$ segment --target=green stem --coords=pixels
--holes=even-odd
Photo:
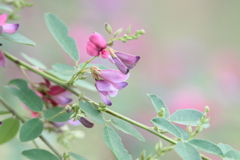
[[[36,148],[40,148],[39,147],[35,140],[32,140],[33,143]]]
[[[79,97],[79,93],[74,90],[66,85],[66,83],[62,80],[58,78],[58,79],[44,72],[40,71],[36,69],[30,65],[24,62],[9,54],[5,52],[4,51],[5,56],[10,60],[19,65],[23,66],[29,70],[53,82],[69,91],[78,97]],[[160,133],[153,130],[149,127],[145,125],[135,121],[122,115],[115,112],[107,108],[105,112],[111,115],[119,118],[130,123],[143,129],[173,144],[177,144],[177,141],[174,140]],[[89,98],[85,96],[83,96],[82,99],[91,103],[97,107],[100,105]],[[202,159],[205,160],[210,160],[210,159],[202,155]],[[86,62],[84,66],[86,66],[89,62],[88,63]],[[92,59],[88,61],[90,61],[94,59],[93,57]],[[83,69],[82,67],[81,71]]]
[[[8,103],[0,96],[0,101],[7,110],[8,110],[14,115],[23,123],[25,122],[24,118],[12,109]],[[59,158],[60,160],[61,158],[61,154],[59,153],[58,152],[45,138],[43,135],[40,135],[39,138],[53,151]]]
[[[84,72],[83,71],[88,64],[97,57],[93,57],[93,58],[85,62],[85,63],[78,73],[77,72],[74,76],[73,74],[73,77],[66,83],[70,86],[75,82],[79,75],[80,75]]]

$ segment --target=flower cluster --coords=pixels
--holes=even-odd
[[[96,67],[91,67],[91,72],[96,82],[95,85],[100,94],[100,96],[102,100],[105,104],[109,106],[112,105],[112,104],[108,96],[109,96],[113,97],[117,95],[118,91],[119,90],[124,88],[127,87],[128,83],[124,81],[128,80],[129,74],[129,70],[135,67],[137,62],[139,61],[140,57],[116,51],[112,48],[108,47],[106,41],[101,34],[97,33],[94,33],[90,35],[89,40],[87,43],[86,48],[87,53],[92,56],[101,56],[102,58],[106,58],[116,65],[119,70],[114,70],[110,69],[102,70]]]
[[[2,32],[12,34],[16,32],[18,30],[19,26],[19,24],[12,24],[6,23],[8,17],[7,14],[4,14],[0,15],[0,34],[4,33]],[[0,66],[5,67],[6,67],[6,59],[4,54],[0,49]]]

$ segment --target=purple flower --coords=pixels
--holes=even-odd
[[[126,74],[130,71],[129,70],[135,67],[137,62],[140,60],[140,56],[136,56],[125,53],[120,52],[116,52],[110,51],[110,56],[108,58],[111,62],[115,64],[122,73]]]
[[[19,27],[19,24],[12,24],[6,23],[7,18],[7,14],[4,14],[0,15],[0,34],[2,34],[4,32],[9,33],[11,34],[16,32]]]
[[[108,96],[114,97],[118,94],[118,90],[125,88],[128,84],[129,83],[123,81],[126,81],[128,79],[129,75],[130,74],[124,74],[121,72],[117,70],[108,69],[104,70],[100,70],[96,67],[91,67],[92,74],[96,81],[96,83],[95,85],[100,94],[100,96],[102,100],[106,105],[111,106],[112,104]]]
[[[2,34],[4,32],[9,33],[11,34],[16,32],[19,27],[19,24],[12,24],[6,23],[7,18],[7,14],[4,14],[0,15],[0,34]],[[0,49],[0,66],[5,67],[6,67],[6,59],[4,54]]]

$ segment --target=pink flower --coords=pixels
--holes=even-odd
[[[0,34],[2,34],[4,32],[9,33],[11,34],[16,32],[19,27],[19,24],[12,24],[6,23],[7,18],[7,14],[4,14],[0,15]],[[3,52],[0,49],[0,66],[5,67],[6,67],[6,58]]]
[[[92,74],[96,81],[96,83],[95,85],[100,94],[100,96],[102,100],[106,105],[111,106],[112,104],[108,96],[114,97],[118,94],[118,90],[125,88],[128,84],[129,83],[123,81],[126,81],[128,79],[129,75],[130,74],[124,74],[117,70],[105,69],[107,70],[100,70],[96,67],[92,67],[91,70],[92,70]]]
[[[101,55],[103,58],[107,58],[118,67],[118,68],[123,74],[127,74],[129,71],[131,69],[135,67],[140,58],[140,56],[136,56],[125,53],[115,51],[107,46],[107,44],[105,40],[101,34],[97,33],[92,33],[94,34],[90,35],[89,40],[87,43],[86,49],[88,54],[92,56],[97,56]]]
[[[7,18],[7,14],[4,14],[0,15],[0,34],[2,34],[4,32],[9,33],[11,34],[16,32],[19,27],[19,24],[12,24],[6,23]]]
[[[67,96],[71,95],[71,93],[65,89],[57,85],[52,85],[51,87],[50,81],[46,79],[44,79],[45,81],[45,83],[40,83],[38,88],[37,89],[38,95],[45,101],[52,104],[54,106],[59,106],[57,105],[65,106],[73,100]]]
[[[97,33],[94,33],[90,35],[89,40],[87,43],[86,48],[88,54],[92,56],[97,56],[101,55],[103,59],[104,58],[107,58],[109,55],[110,54],[108,50],[106,50],[107,45],[105,40],[101,34]]]

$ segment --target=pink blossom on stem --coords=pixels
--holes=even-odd
[[[130,74],[124,74],[121,72],[117,70],[108,69],[104,70],[100,70],[96,67],[92,67],[91,69],[93,77],[95,78],[96,82],[96,84],[95,85],[100,94],[100,96],[102,100],[106,105],[111,106],[112,104],[108,96],[114,97],[118,94],[118,90],[125,88],[129,84],[126,82],[124,82],[128,79],[129,75]]]
[[[86,48],[88,54],[92,56],[97,56],[101,55],[102,58],[106,58],[110,60],[111,62],[115,64],[122,73],[126,74],[130,71],[129,70],[135,67],[140,58],[140,56],[136,56],[125,53],[119,52],[117,52],[112,49],[108,47],[106,42],[102,35],[98,33],[94,33],[90,35],[89,40],[87,43]]]

